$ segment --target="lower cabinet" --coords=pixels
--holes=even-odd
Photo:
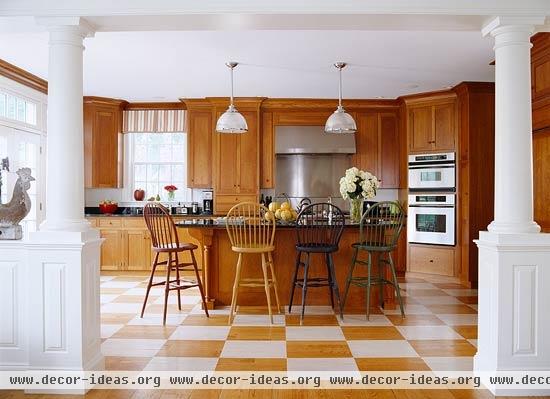
[[[424,245],[409,244],[408,253],[408,272],[414,272],[432,274],[452,277],[456,275],[455,270],[455,247],[424,246]]]
[[[151,237],[143,219],[139,218],[110,217],[108,218],[89,218],[91,226],[99,228],[101,238],[105,239],[101,248],[101,270],[110,271],[150,271],[154,255],[152,248]],[[180,243],[191,243],[198,244],[198,240],[190,236],[187,229],[178,229],[178,238]],[[201,268],[202,262],[202,256],[201,251],[197,248],[195,255],[199,268]],[[179,257],[179,262],[190,262],[192,257],[187,253]],[[167,257],[162,254],[159,257],[159,261],[167,260]],[[166,270],[163,266],[162,271]],[[176,216],[176,223],[178,219]]]
[[[124,257],[124,232],[119,229],[100,229],[100,235],[104,240],[101,249],[101,270],[123,270],[125,260]]]

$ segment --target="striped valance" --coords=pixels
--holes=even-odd
[[[129,110],[123,112],[123,133],[129,133],[136,132],[141,133],[145,132],[158,133],[183,132],[185,131],[185,126],[186,110]]]

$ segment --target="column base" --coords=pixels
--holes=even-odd
[[[51,231],[39,231],[32,234],[25,246],[28,252],[29,271],[27,281],[28,297],[33,299],[28,309],[29,369],[76,370],[93,370],[104,366],[104,360],[101,353],[100,324],[100,247],[102,241],[97,230],[91,229],[83,232]]]
[[[474,372],[484,376],[509,372],[530,372],[550,370],[550,342],[547,338],[550,334],[550,313],[547,308],[550,301],[550,234],[518,234],[481,231],[479,240],[475,240],[479,249],[478,351],[474,359]],[[493,386],[486,379],[485,384],[494,394],[513,396],[536,395],[550,395],[550,390],[536,389],[512,389]]]
[[[533,221],[525,223],[511,223],[492,221],[488,227],[488,232],[499,233],[528,233],[526,234],[540,233],[541,229],[537,223]]]

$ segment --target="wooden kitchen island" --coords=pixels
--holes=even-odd
[[[196,225],[178,224],[179,228],[188,229],[189,234],[198,240],[202,248],[203,272],[206,297],[210,308],[230,305],[237,261],[237,254],[232,251],[225,225],[200,224]],[[296,253],[296,231],[294,226],[277,226],[275,234],[274,268],[278,282],[281,305],[288,305],[292,278],[295,269]],[[334,254],[335,270],[341,297],[343,297],[346,279],[353,253],[351,245],[359,240],[359,225],[346,225],[340,243],[338,252]],[[264,287],[240,288],[238,305],[255,306],[267,306]],[[365,312],[365,290],[352,285],[346,303],[346,311]],[[260,255],[246,255],[243,260],[243,277],[261,278],[261,266]],[[329,287],[320,287],[308,289],[306,305],[330,305]],[[326,277],[326,266],[321,254],[312,254],[309,277]],[[395,309],[395,293],[391,286],[384,286],[384,309]],[[371,305],[378,306],[379,288],[373,286],[371,290]],[[301,290],[297,288],[294,295],[294,305],[301,305]],[[358,265],[355,270],[355,275],[366,275],[366,268]],[[399,258],[395,252],[391,254],[395,263]],[[387,269],[386,278],[391,279]],[[377,274],[377,266],[372,268]]]

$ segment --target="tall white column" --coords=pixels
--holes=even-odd
[[[44,230],[84,231],[90,228],[88,223],[84,218],[84,159],[83,126],[83,39],[93,33],[79,18],[42,20],[48,27],[50,33],[49,48],[47,138],[46,218],[39,229]]]
[[[27,312],[28,325],[29,369],[95,370],[104,368],[104,359],[101,353],[99,271],[101,239],[97,230],[90,228],[84,217],[83,128],[83,39],[92,33],[88,24],[79,17],[37,19],[38,23],[47,26],[50,33],[47,142],[46,221],[40,226],[40,230],[31,234],[29,240],[25,245],[28,251],[28,275],[26,279],[29,298],[33,298]]]
[[[503,25],[502,19],[498,18],[485,28],[484,33],[489,33],[494,37],[495,65],[495,130],[495,189],[494,220],[488,227],[488,231],[510,233],[539,233],[540,227],[534,222],[533,209],[532,146],[532,133],[530,44],[530,38],[534,30],[534,26],[518,19]]]
[[[496,73],[495,78],[495,218],[486,231],[480,231],[480,238],[476,242],[479,248],[478,351],[474,358],[474,371],[483,377],[515,373],[516,377],[524,374],[550,370],[550,313],[547,308],[550,300],[550,234],[539,234],[540,229],[533,219],[533,198],[530,56],[530,38],[535,25],[544,23],[544,17],[533,17],[503,18],[499,17],[487,24],[482,33],[494,36]],[[550,390],[534,386],[511,385],[507,386],[492,385],[486,377],[483,381],[494,394],[514,396],[533,395],[550,395]]]

